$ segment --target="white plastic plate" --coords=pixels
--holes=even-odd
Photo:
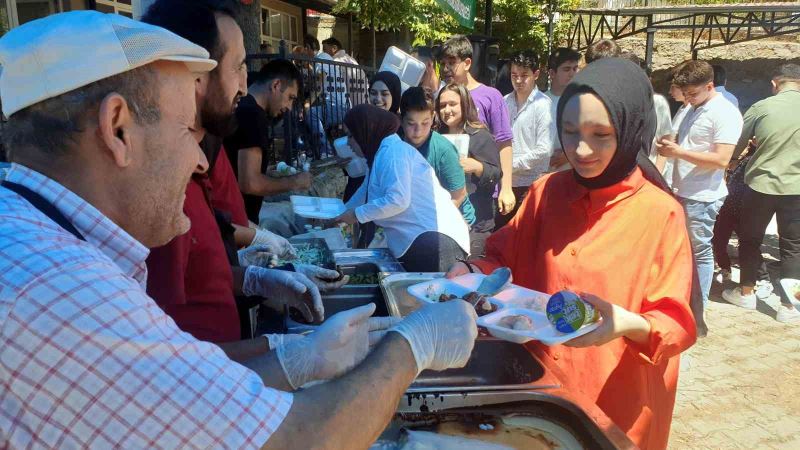
[[[406,288],[409,294],[421,301],[431,303],[437,303],[441,294],[445,293],[449,295],[452,294],[461,298],[465,295],[476,290],[482,279],[486,275],[474,274],[470,274],[450,280],[445,278],[438,278],[413,285]],[[499,310],[505,306],[494,297],[488,297],[489,302],[497,306]]]
[[[599,326],[599,322],[592,323],[581,328],[575,332],[566,334],[560,332],[551,325],[543,312],[538,312],[525,309],[507,307],[477,319],[477,324],[486,328],[494,336],[500,339],[520,344],[535,340],[539,341],[549,346],[558,345],[580,336],[585,335]],[[499,325],[500,319],[510,315],[521,315],[531,318],[533,325],[533,330],[515,330]]]
[[[292,195],[290,198],[295,214],[302,217],[316,219],[332,219],[339,216],[346,211],[345,206],[341,199],[333,198],[328,198],[301,196]]]

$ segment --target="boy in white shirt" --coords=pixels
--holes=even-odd
[[[662,138],[657,145],[658,153],[665,157],[674,159],[672,186],[685,208],[690,237],[697,266],[698,282],[694,283],[692,294],[693,303],[701,299],[703,304],[707,302],[713,275],[714,264],[712,244],[713,229],[716,218],[727,192],[723,176],[743,128],[743,120],[739,110],[714,89],[713,79],[714,73],[711,65],[704,61],[688,61],[675,72],[673,84],[679,87],[691,107],[679,128],[677,142]]]

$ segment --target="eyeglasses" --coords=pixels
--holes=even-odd
[[[456,68],[461,64],[463,63],[463,61],[457,60],[453,60],[449,61],[441,61],[441,65],[446,68],[452,70]]]

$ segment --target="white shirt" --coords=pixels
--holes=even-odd
[[[561,145],[560,140],[558,136],[557,129],[557,106],[561,96],[560,95],[556,95],[551,91],[553,90],[549,90],[544,93],[551,101],[551,132],[553,149],[561,149]]]
[[[333,64],[315,63],[315,73],[324,73],[322,85],[326,101],[331,104],[339,106],[346,107],[348,96],[347,86],[342,71],[343,67]],[[325,52],[319,52],[315,58],[327,61],[335,61],[335,59]]]
[[[738,109],[739,107],[739,102],[737,97],[726,89],[725,86],[717,86],[719,87],[715,87],[715,90],[723,95],[725,99],[726,99],[730,102]]]
[[[707,153],[711,152],[715,144],[737,144],[743,127],[743,118],[738,109],[721,95],[717,93],[701,107],[697,108],[692,107],[680,125],[678,136],[680,146],[687,151],[702,153]],[[676,159],[673,176],[673,189],[678,196],[696,201],[713,202],[726,196],[728,191],[724,181],[724,170],[702,168],[684,160]]]
[[[673,128],[669,104],[665,97],[659,94],[654,94],[653,97],[655,113],[657,121],[657,127],[649,157],[654,164],[656,162],[658,154],[656,150],[656,143],[661,137],[673,134]]]
[[[681,106],[672,119],[672,129],[671,134],[676,135],[678,134],[679,128],[684,118],[691,108],[691,105],[686,104]],[[673,158],[668,158],[665,163],[664,169],[662,171],[663,177],[670,187],[673,185],[673,170],[675,159]]]
[[[512,186],[517,187],[525,187],[529,186],[547,171],[553,150],[551,101],[549,97],[535,87],[522,106],[518,108],[516,98],[516,93],[512,92],[504,97],[512,124],[513,139],[512,148],[513,153],[512,168]]]
[[[405,254],[413,242],[419,235],[430,231],[442,233],[455,240],[464,251],[470,253],[470,239],[467,225],[461,213],[452,202],[450,194],[441,187],[432,167],[416,149],[402,140],[396,133],[383,139],[366,179],[346,205],[348,209],[355,207],[355,215],[360,223],[373,222],[377,225],[384,228],[389,248],[393,255],[398,258]]]

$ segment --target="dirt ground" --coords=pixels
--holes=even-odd
[[[759,302],[757,311],[748,311],[726,303],[721,297],[722,286],[715,282],[707,315],[709,335],[701,340],[682,357],[682,366],[670,441],[670,449],[800,449],[800,328],[800,322],[782,324],[773,319],[780,300],[774,295],[765,302]],[[776,236],[772,235],[765,240],[765,250],[777,256]],[[738,272],[734,270],[734,280],[738,280]],[[770,264],[769,269],[774,271],[776,265]],[[735,286],[730,282],[725,288]]]

